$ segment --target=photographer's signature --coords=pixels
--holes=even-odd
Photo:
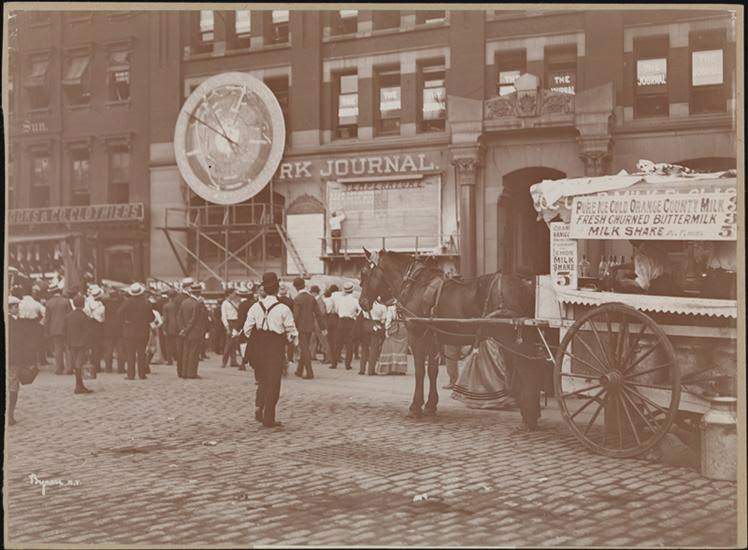
[[[46,494],[47,487],[58,486],[60,487],[77,486],[81,485],[81,481],[77,480],[49,479],[42,479],[38,478],[36,474],[33,473],[28,476],[29,480],[32,485],[38,485],[42,487],[42,495],[45,496]]]

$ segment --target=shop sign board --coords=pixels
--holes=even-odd
[[[24,224],[44,224],[106,222],[140,222],[144,220],[145,209],[143,203],[125,203],[123,204],[102,204],[98,205],[18,209],[12,209],[8,211],[8,221],[9,225]]]
[[[736,240],[737,195],[733,192],[696,192],[640,195],[595,195],[575,197],[572,205],[571,226],[571,239],[673,240]]]
[[[551,240],[551,256],[550,260],[551,270],[551,278],[554,285],[564,287],[568,289],[576,289],[578,285],[577,276],[578,255],[577,242],[570,237],[570,224],[563,222],[551,222],[549,225]]]
[[[338,178],[348,178],[358,176],[370,176],[404,174],[414,174],[438,171],[439,167],[438,153],[401,154],[371,155],[337,158],[282,162],[276,176],[277,181],[311,180],[316,179],[334,180]]]

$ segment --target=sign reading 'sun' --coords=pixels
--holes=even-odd
[[[285,142],[285,124],[279,103],[269,88],[261,81],[245,73],[233,72],[213,76],[202,83],[188,98],[180,111],[175,128],[174,145],[177,164],[183,178],[195,193],[208,201],[219,204],[235,204],[250,198],[263,189],[277,169],[283,155]]]

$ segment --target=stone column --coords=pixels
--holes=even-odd
[[[612,134],[614,121],[615,91],[613,82],[605,84],[579,93],[576,99],[575,118],[575,125],[580,133],[577,139],[579,147],[579,154],[585,165],[585,176],[600,176],[608,174],[612,152]]]
[[[477,147],[462,149],[453,150],[451,162],[455,169],[456,184],[458,189],[459,205],[460,257],[460,274],[465,277],[474,277],[477,273],[477,246],[476,223],[476,184],[483,157],[483,150]]]

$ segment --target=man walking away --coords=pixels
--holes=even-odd
[[[227,363],[230,358],[230,366],[235,367],[239,367],[236,358],[238,342],[235,337],[238,332],[237,322],[238,316],[237,296],[236,291],[232,289],[227,294],[221,305],[221,321],[226,333],[223,353],[222,368],[226,367]]]
[[[327,288],[324,294],[323,300],[325,307],[327,329],[328,333],[327,336],[328,346],[330,353],[328,357],[328,363],[332,366],[334,360],[335,352],[337,346],[339,318],[337,313],[336,302],[332,295],[338,291],[338,287],[333,284]]]
[[[287,341],[297,340],[297,331],[294,323],[292,311],[284,304],[280,303],[276,295],[279,287],[278,276],[273,272],[263,273],[262,284],[266,295],[250,308],[243,331],[248,338],[251,351],[250,363],[253,367],[259,383],[256,394],[255,407],[255,418],[266,427],[274,427],[283,425],[275,420],[275,411],[280,392],[284,356]]]
[[[51,296],[46,305],[47,328],[49,336],[51,340],[54,356],[55,366],[55,374],[60,375],[64,374],[65,370],[65,341],[64,334],[65,318],[72,310],[69,300],[62,296],[62,286],[58,283],[50,285]],[[72,373],[72,365],[68,365],[69,372]]]
[[[202,293],[202,285],[196,282],[190,288],[190,296],[181,303],[180,310],[180,324],[183,328],[179,331],[184,340],[184,346],[181,377],[187,379],[199,379],[198,370],[202,347],[205,341],[205,335],[209,328],[209,317],[207,308],[200,298]]]
[[[69,351],[69,355],[75,376],[75,394],[85,394],[93,391],[84,386],[82,372],[86,353],[91,343],[91,321],[83,311],[86,302],[82,296],[78,295],[73,300],[73,311],[69,312],[65,319],[65,341]]]
[[[308,379],[313,379],[311,339],[317,325],[325,331],[325,320],[315,298],[305,288],[305,281],[301,278],[295,278],[293,284],[298,293],[294,301],[294,319],[299,335],[299,363],[294,375]]]
[[[176,345],[176,357],[177,373],[179,377],[182,377],[183,369],[184,345],[184,339],[181,334],[184,327],[180,311],[182,303],[189,297],[189,288],[194,282],[191,277],[187,277],[182,280],[182,286],[179,294],[175,297],[177,316],[177,336],[175,341]]]
[[[236,337],[238,347],[239,347],[241,358],[241,365],[238,370],[242,371],[246,371],[246,366],[248,362],[248,356],[246,352],[246,338],[243,333],[243,328],[246,321],[249,309],[256,301],[250,288],[242,282],[237,290],[237,294],[240,299],[238,307],[238,313],[236,323],[239,333]],[[241,343],[245,342],[245,353],[241,353]]]
[[[165,343],[167,362],[165,364],[171,366],[176,358],[176,340],[178,335],[177,318],[177,303],[176,298],[177,292],[173,289],[168,289],[167,294],[167,300],[163,307],[162,315],[164,324],[161,329],[165,337]]]
[[[347,282],[343,286],[344,294],[337,299],[336,304],[339,320],[336,350],[333,359],[333,363],[330,368],[335,369],[340,359],[342,349],[344,346],[346,350],[345,361],[345,366],[346,370],[352,370],[352,365],[353,353],[355,320],[361,310],[357,298],[353,296],[353,283]]]
[[[125,357],[124,341],[122,335],[122,324],[119,311],[123,303],[122,295],[118,289],[112,289],[109,297],[104,300],[105,311],[104,330],[104,352],[105,372],[112,372],[113,360],[116,351],[117,361],[117,371],[120,375],[125,373],[125,366],[126,362]]]
[[[145,289],[140,283],[133,283],[128,290],[129,297],[125,301],[120,310],[120,314],[123,324],[123,331],[127,360],[127,380],[134,380],[135,374],[136,360],[139,379],[146,379],[147,369],[146,351],[150,333],[150,324],[155,318],[151,305],[145,295]]]
[[[340,255],[340,250],[342,238],[342,222],[347,218],[343,212],[337,212],[333,211],[329,221],[332,240],[332,255]]]
[[[312,336],[310,346],[313,361],[317,359],[317,351],[321,349],[325,361],[328,362],[331,360],[331,356],[327,340],[327,331],[321,327],[326,327],[326,311],[323,299],[320,295],[320,288],[316,285],[311,285],[309,292],[315,300],[319,311],[324,322],[322,323],[315,323],[315,330]]]
[[[285,286],[280,286],[277,295],[278,301],[284,304],[293,312],[294,310],[294,301],[288,294],[288,288]],[[287,376],[289,363],[294,362],[295,348],[294,343],[288,342],[286,346],[286,360],[284,364],[283,376]]]

